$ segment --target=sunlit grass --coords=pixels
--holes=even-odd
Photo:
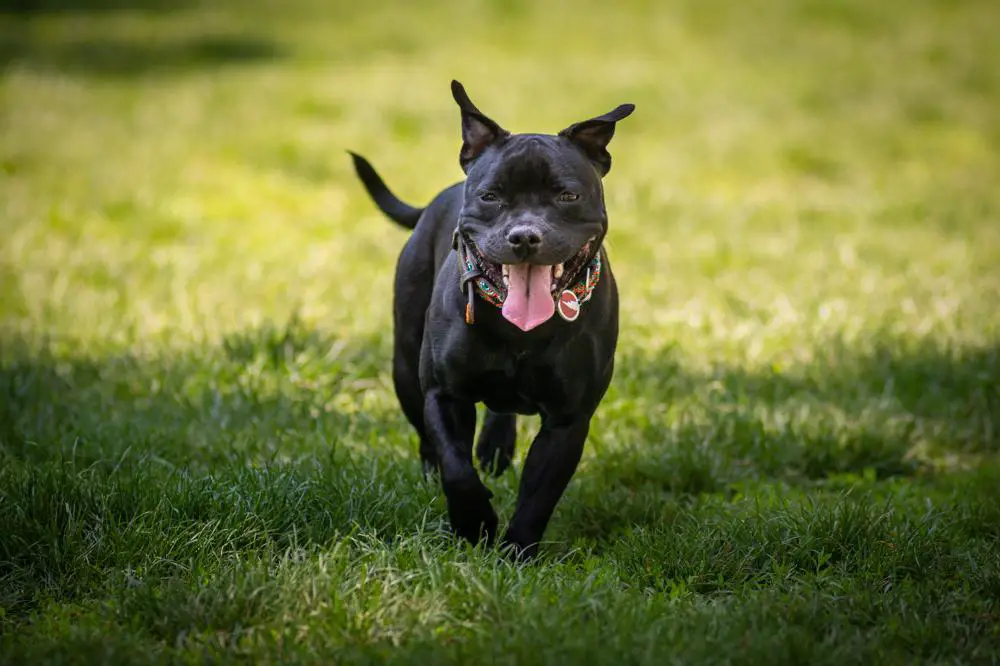
[[[997,428],[1000,424],[1000,80],[997,11],[990,2],[694,2],[618,4],[494,2],[356,5],[317,2],[172,3],[141,11],[116,8],[114,1],[41,0],[48,11],[0,15],[0,337],[0,658],[14,663],[230,659],[316,663],[686,663],[991,661],[1000,642],[1000,514]],[[598,414],[581,468],[554,517],[539,564],[519,568],[448,539],[442,499],[420,476],[413,436],[398,409],[389,380],[391,277],[405,234],[378,214],[354,179],[345,150],[365,153],[399,194],[418,205],[458,178],[458,116],[447,87],[451,78],[462,80],[479,106],[513,131],[552,131],[630,101],[638,106],[611,143],[615,166],[607,180],[611,257],[622,295],[622,332],[615,381]],[[517,471],[491,483],[502,517],[510,517]],[[537,423],[525,418],[518,447],[522,457]]]

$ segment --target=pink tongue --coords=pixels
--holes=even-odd
[[[526,264],[509,265],[509,283],[508,292],[502,308],[502,314],[505,318],[523,331],[528,331],[550,319],[555,314],[555,304],[551,293],[552,267]]]

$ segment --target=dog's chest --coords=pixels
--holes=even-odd
[[[476,401],[484,403],[492,411],[504,413],[535,414],[545,410],[547,406],[562,400],[564,393],[560,384],[550,369],[510,359],[492,370],[482,373],[475,383]]]

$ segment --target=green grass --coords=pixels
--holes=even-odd
[[[528,3],[520,2],[353,3],[192,0],[126,11],[116,0],[38,0],[41,10],[0,13],[0,311],[0,662],[13,663],[685,663],[991,663],[1000,657],[1000,47],[996,2],[822,0]],[[449,539],[441,493],[422,479],[414,438],[397,406],[389,381],[391,269],[406,234],[381,218],[351,174],[347,148],[369,156],[397,192],[417,204],[460,177],[458,114],[447,88],[458,77],[483,110],[514,131],[552,131],[630,101],[638,106],[611,143],[616,165],[607,179],[611,254],[622,293],[622,335],[615,381],[596,418],[583,462],[551,523],[539,562],[520,567]],[[490,484],[503,518],[509,518],[517,489],[517,470]],[[519,460],[537,423],[525,418],[519,440]]]

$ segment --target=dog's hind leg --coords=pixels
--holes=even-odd
[[[419,436],[419,450],[425,476],[437,470],[438,464],[437,452],[427,433],[424,415],[425,399],[419,375],[421,347],[423,342],[425,313],[430,300],[432,284],[428,280],[426,275],[421,275],[419,266],[429,261],[420,245],[415,245],[411,236],[411,241],[401,254],[397,269],[394,297],[394,323],[393,380],[396,394],[405,415]]]
[[[477,441],[476,451],[481,467],[494,476],[500,476],[511,464],[515,449],[516,431],[516,414],[498,413],[487,410]]]
[[[419,440],[419,451],[425,476],[437,470],[438,464],[438,456],[434,446],[427,435],[424,418],[424,405],[425,401],[418,375],[419,359],[408,356],[405,351],[398,348],[401,343],[397,339],[397,348],[393,360],[393,378],[396,394],[405,415],[418,434]]]

